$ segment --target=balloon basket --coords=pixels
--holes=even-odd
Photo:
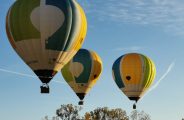
[[[84,102],[83,101],[79,101],[78,105],[84,105]]]
[[[41,93],[44,94],[48,94],[50,91],[49,86],[42,86],[40,87],[41,89]]]
[[[134,111],[136,108],[136,104],[134,104],[133,107]]]

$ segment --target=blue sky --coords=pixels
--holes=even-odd
[[[82,112],[88,111],[100,106],[107,106],[111,108],[121,107],[121,108],[126,110],[129,115],[132,109],[132,103],[118,88],[113,80],[111,70],[113,62],[120,56],[123,54],[131,52],[137,52],[142,53],[150,57],[155,62],[157,70],[157,75],[155,81],[156,85],[160,79],[163,78],[156,87],[145,96],[138,104],[138,109],[142,110],[151,115],[152,120],[176,120],[184,117],[184,93],[183,95],[184,88],[183,86],[184,82],[183,78],[184,58],[184,21],[184,1],[178,0],[170,1],[172,0],[95,0],[78,0],[85,10],[88,21],[88,33],[83,48],[91,49],[97,52],[102,58],[104,67],[103,72],[97,84],[85,98],[85,104]],[[61,104],[67,104],[69,103],[78,104],[78,98],[64,81],[60,73],[58,73],[50,84],[51,90],[51,95],[41,95],[39,92],[40,81],[36,78],[13,74],[14,73],[3,72],[2,69],[34,76],[34,74],[15,53],[8,41],[5,30],[5,18],[7,11],[14,0],[1,0],[0,9],[0,61],[0,113],[0,119],[5,120],[10,120],[14,119],[19,120],[39,120],[46,115],[52,116],[55,115],[55,110],[60,107]],[[58,83],[53,81],[60,81],[64,83]]]

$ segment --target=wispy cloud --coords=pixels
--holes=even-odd
[[[169,66],[167,70],[155,84],[151,87],[148,91],[141,99],[142,100],[145,96],[158,87],[160,83],[164,80],[174,67],[175,66],[175,62],[172,62]]]
[[[2,72],[11,73],[9,74],[14,74],[25,77],[37,78],[37,77],[32,75],[21,73],[8,70],[4,69],[1,69],[0,67],[0,71]]]
[[[116,48],[112,50],[115,51],[127,51],[134,52],[138,51],[142,49],[142,47],[136,46],[131,46],[133,47],[128,47]]]
[[[3,72],[17,75],[24,77],[37,78],[39,78],[37,76],[26,74],[18,72],[8,70],[4,69],[1,69],[0,67],[0,71]],[[66,84],[64,82],[53,80],[53,82],[57,83]]]
[[[88,16],[92,16],[101,21],[115,21],[121,23],[127,23],[145,25],[157,25],[163,27],[166,31],[173,32],[175,33],[184,35],[184,6],[184,1],[180,0],[104,0],[77,0],[81,3],[85,10]]]

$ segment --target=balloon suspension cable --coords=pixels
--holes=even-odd
[[[48,88],[49,87],[48,83],[43,83],[42,86]]]
[[[41,76],[37,76],[40,78],[51,78],[52,80],[53,77]]]

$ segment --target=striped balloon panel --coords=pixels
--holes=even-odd
[[[132,54],[127,54],[123,56],[116,60],[113,66],[113,74],[115,81],[118,86],[124,93],[127,97],[135,97],[140,98],[151,85],[153,82],[156,72],[155,66],[153,62],[147,57],[143,55],[135,53],[130,53]]]
[[[34,70],[50,70],[59,71],[77,52],[80,48],[83,43],[87,30],[87,23],[84,11],[82,9],[79,5],[75,0],[17,0],[12,6],[9,10],[6,21],[6,28],[8,37],[11,44],[16,51],[23,60]]]
[[[70,62],[65,66],[64,67],[61,72],[63,76],[66,81],[74,91],[76,93],[83,93],[87,94],[91,88],[95,85],[102,71],[102,62],[100,58],[95,52],[84,49],[80,49],[78,52]]]

